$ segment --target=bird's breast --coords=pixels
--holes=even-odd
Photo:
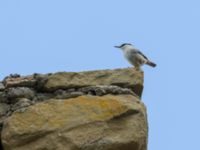
[[[134,57],[134,52],[133,52],[130,50],[124,50],[124,56],[128,59],[133,59]]]

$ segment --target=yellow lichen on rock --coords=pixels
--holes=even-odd
[[[1,116],[0,120],[2,125],[1,130],[0,149],[9,150],[146,150],[147,146],[148,128],[146,112],[146,108],[140,99],[142,94],[144,75],[142,71],[135,70],[134,68],[123,68],[125,69],[103,70],[76,72],[61,72],[46,74],[35,74],[28,76],[21,76],[17,74],[11,75],[7,77],[2,81],[0,86]]]
[[[81,138],[83,141],[88,140],[93,140],[88,137],[94,138],[95,133],[92,135],[83,134],[85,129],[91,126],[96,126],[97,124],[102,122],[102,127],[97,127],[96,135],[98,133],[99,138],[103,138],[109,131],[116,130],[108,127],[112,121],[118,120],[124,120],[124,126],[130,129],[130,133],[133,127],[136,129],[140,130],[145,133],[137,137],[135,132],[129,134],[129,138],[133,137],[132,139],[128,139],[125,135],[121,134],[119,133],[120,138],[118,137],[119,142],[125,138],[131,141],[138,140],[142,138],[145,142],[147,133],[146,120],[146,115],[144,110],[145,108],[143,104],[136,97],[129,95],[120,95],[116,96],[110,95],[106,95],[101,97],[95,96],[82,96],[65,100],[54,100],[54,99],[39,103],[32,106],[28,107],[22,112],[16,112],[10,117],[5,121],[4,127],[2,133],[2,140],[5,150],[38,150],[44,148],[49,141],[55,144],[51,144],[59,150],[68,150],[67,146],[72,145],[76,146],[78,145],[81,147],[86,146],[85,144],[81,145],[81,140],[79,144],[77,140],[76,141],[78,135],[85,136],[85,138]],[[128,119],[123,115],[130,111],[137,112],[136,114],[133,113],[129,115],[135,118],[139,117],[141,120],[137,122],[134,122],[138,119]],[[65,142],[58,142],[56,146],[55,141],[59,139],[58,136],[58,132],[61,137],[66,138]],[[114,125],[115,127],[122,128],[122,126],[120,123]],[[42,140],[39,138],[44,137],[49,134],[51,135]],[[71,131],[78,132],[75,134],[71,135]],[[28,142],[22,144],[23,140]],[[103,133],[106,128],[107,132]],[[113,135],[109,134],[109,138]],[[62,148],[58,148],[59,144]],[[67,139],[70,139],[73,141],[69,141]],[[122,115],[122,118],[118,117]],[[67,137],[69,133],[70,137]],[[84,129],[82,130],[83,125]]]

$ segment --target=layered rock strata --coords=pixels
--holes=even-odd
[[[2,149],[7,150],[68,150],[146,150],[147,144],[147,138],[148,132],[146,110],[144,105],[140,99],[143,87],[143,73],[137,71],[132,68],[108,70],[102,70],[82,72],[62,72],[44,75],[36,74],[29,76],[11,75],[5,78],[0,84],[0,114],[1,136]]]

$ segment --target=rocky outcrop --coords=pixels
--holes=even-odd
[[[133,89],[133,90],[137,95],[141,95],[142,91],[143,79],[143,74],[140,72],[138,72],[133,69],[117,69],[115,70],[108,70],[96,71],[92,71],[77,73],[67,73],[63,72],[54,74],[49,77],[48,80],[44,86],[44,90],[51,91],[57,89],[65,89],[77,87],[76,88],[91,86],[100,85],[113,85],[120,86],[120,87]]]
[[[1,135],[2,149],[7,150],[89,150],[147,150],[147,139],[148,131],[146,111],[144,104],[141,102],[140,97],[142,93],[143,85],[143,73],[135,70],[131,67],[126,69],[106,70],[82,72],[78,73],[66,72],[45,75],[35,74],[31,76],[21,77],[15,74],[5,78],[0,85],[0,107]]]

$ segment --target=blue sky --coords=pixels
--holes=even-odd
[[[147,66],[143,67],[145,74],[145,87],[142,99],[146,105],[148,110],[149,130],[149,150],[178,150],[199,149],[200,121],[199,117],[200,111],[199,107],[200,103],[199,92],[200,79],[199,59],[200,53],[200,1],[196,0],[153,0],[149,1],[145,0],[125,0],[121,1],[111,0],[103,0],[99,1],[89,0],[80,1],[76,0],[71,1],[63,0],[5,0],[0,2],[0,51],[1,57],[0,70],[0,80],[9,74],[14,73],[25,75],[36,73],[44,73],[62,71],[76,71],[121,68],[130,66],[123,57],[121,52],[112,46],[126,42],[130,42],[140,49],[151,59],[158,64],[157,68],[153,69]]]

